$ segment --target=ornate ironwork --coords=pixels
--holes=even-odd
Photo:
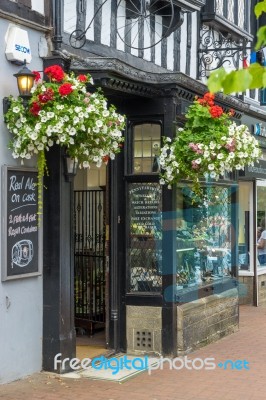
[[[198,49],[199,57],[199,77],[207,77],[211,71],[213,71],[221,67],[230,68],[234,69],[239,67],[240,62],[244,60],[247,55],[246,51],[252,47],[247,46],[248,42],[246,38],[239,39],[238,41],[234,40],[231,35],[225,36],[220,32],[208,26],[203,25],[200,34],[199,51]]]

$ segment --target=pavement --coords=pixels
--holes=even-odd
[[[39,373],[18,381],[0,386],[0,400],[35,400],[39,399],[56,400],[71,400],[76,399],[85,400],[185,400],[266,400],[266,307],[240,306],[240,327],[239,331],[216,342],[194,352],[187,357],[190,363],[186,364],[193,369],[181,368],[180,360],[175,364],[178,369],[169,369],[169,365],[163,369],[152,371],[150,375],[145,371],[122,383],[94,380],[86,378],[76,379],[64,378],[55,374]],[[214,369],[206,369],[207,363]],[[214,359],[209,362],[206,358]]]

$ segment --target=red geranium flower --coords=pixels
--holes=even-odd
[[[62,84],[59,88],[59,90],[58,90],[61,96],[65,96],[71,93],[72,92],[73,92],[72,84],[70,83],[66,83]]]
[[[48,88],[44,93],[38,95],[38,98],[41,103],[47,103],[49,101],[53,100],[54,96],[54,92],[52,88]]]
[[[204,98],[198,98],[197,101],[198,103],[204,106],[206,105],[206,100],[205,102]]]
[[[213,94],[209,92],[208,92],[206,93],[205,93],[204,97],[203,97],[205,101],[209,106],[213,106],[214,104],[214,96],[215,98],[214,94]]]
[[[60,82],[63,80],[64,76],[64,72],[62,68],[58,65],[52,65],[54,66],[47,67],[44,71],[45,74],[53,81]]]
[[[107,164],[110,158],[108,155],[106,155],[102,157],[102,161]]]
[[[35,76],[34,81],[36,82],[40,80],[41,78],[41,76],[39,72],[37,71],[32,71],[32,72]]]
[[[205,106],[210,106],[210,107],[214,106],[214,96],[215,98],[214,94],[208,92],[202,97],[204,98],[197,98],[197,95],[196,98],[197,102],[202,105]]]
[[[230,109],[228,113],[229,116],[234,116],[235,115],[235,111],[232,109]]]
[[[223,109],[219,106],[215,105],[215,106],[210,107],[209,111],[212,117],[215,118],[219,118],[223,113]]]
[[[34,116],[38,116],[40,111],[41,111],[41,107],[39,103],[37,102],[33,102],[31,108],[29,109],[30,113],[34,115]]]
[[[82,74],[78,76],[77,79],[81,82],[87,82],[88,79],[86,75],[82,75]]]

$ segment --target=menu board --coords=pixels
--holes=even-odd
[[[161,228],[161,188],[159,184],[155,183],[134,183],[130,184],[129,195],[130,212],[131,230],[131,234],[146,235],[150,235],[154,236]]]
[[[3,189],[2,196],[2,219],[3,223],[2,236],[2,280],[7,280],[27,277],[40,274],[39,257],[39,238],[38,215],[37,171],[29,168],[21,169],[12,167],[2,166],[2,185]]]

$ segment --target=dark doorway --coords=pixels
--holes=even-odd
[[[80,327],[88,330],[88,334],[92,336],[96,327],[100,325],[104,328],[105,322],[105,191],[101,190],[84,190],[80,191],[74,191],[74,250],[75,312],[75,324],[76,328]]]

